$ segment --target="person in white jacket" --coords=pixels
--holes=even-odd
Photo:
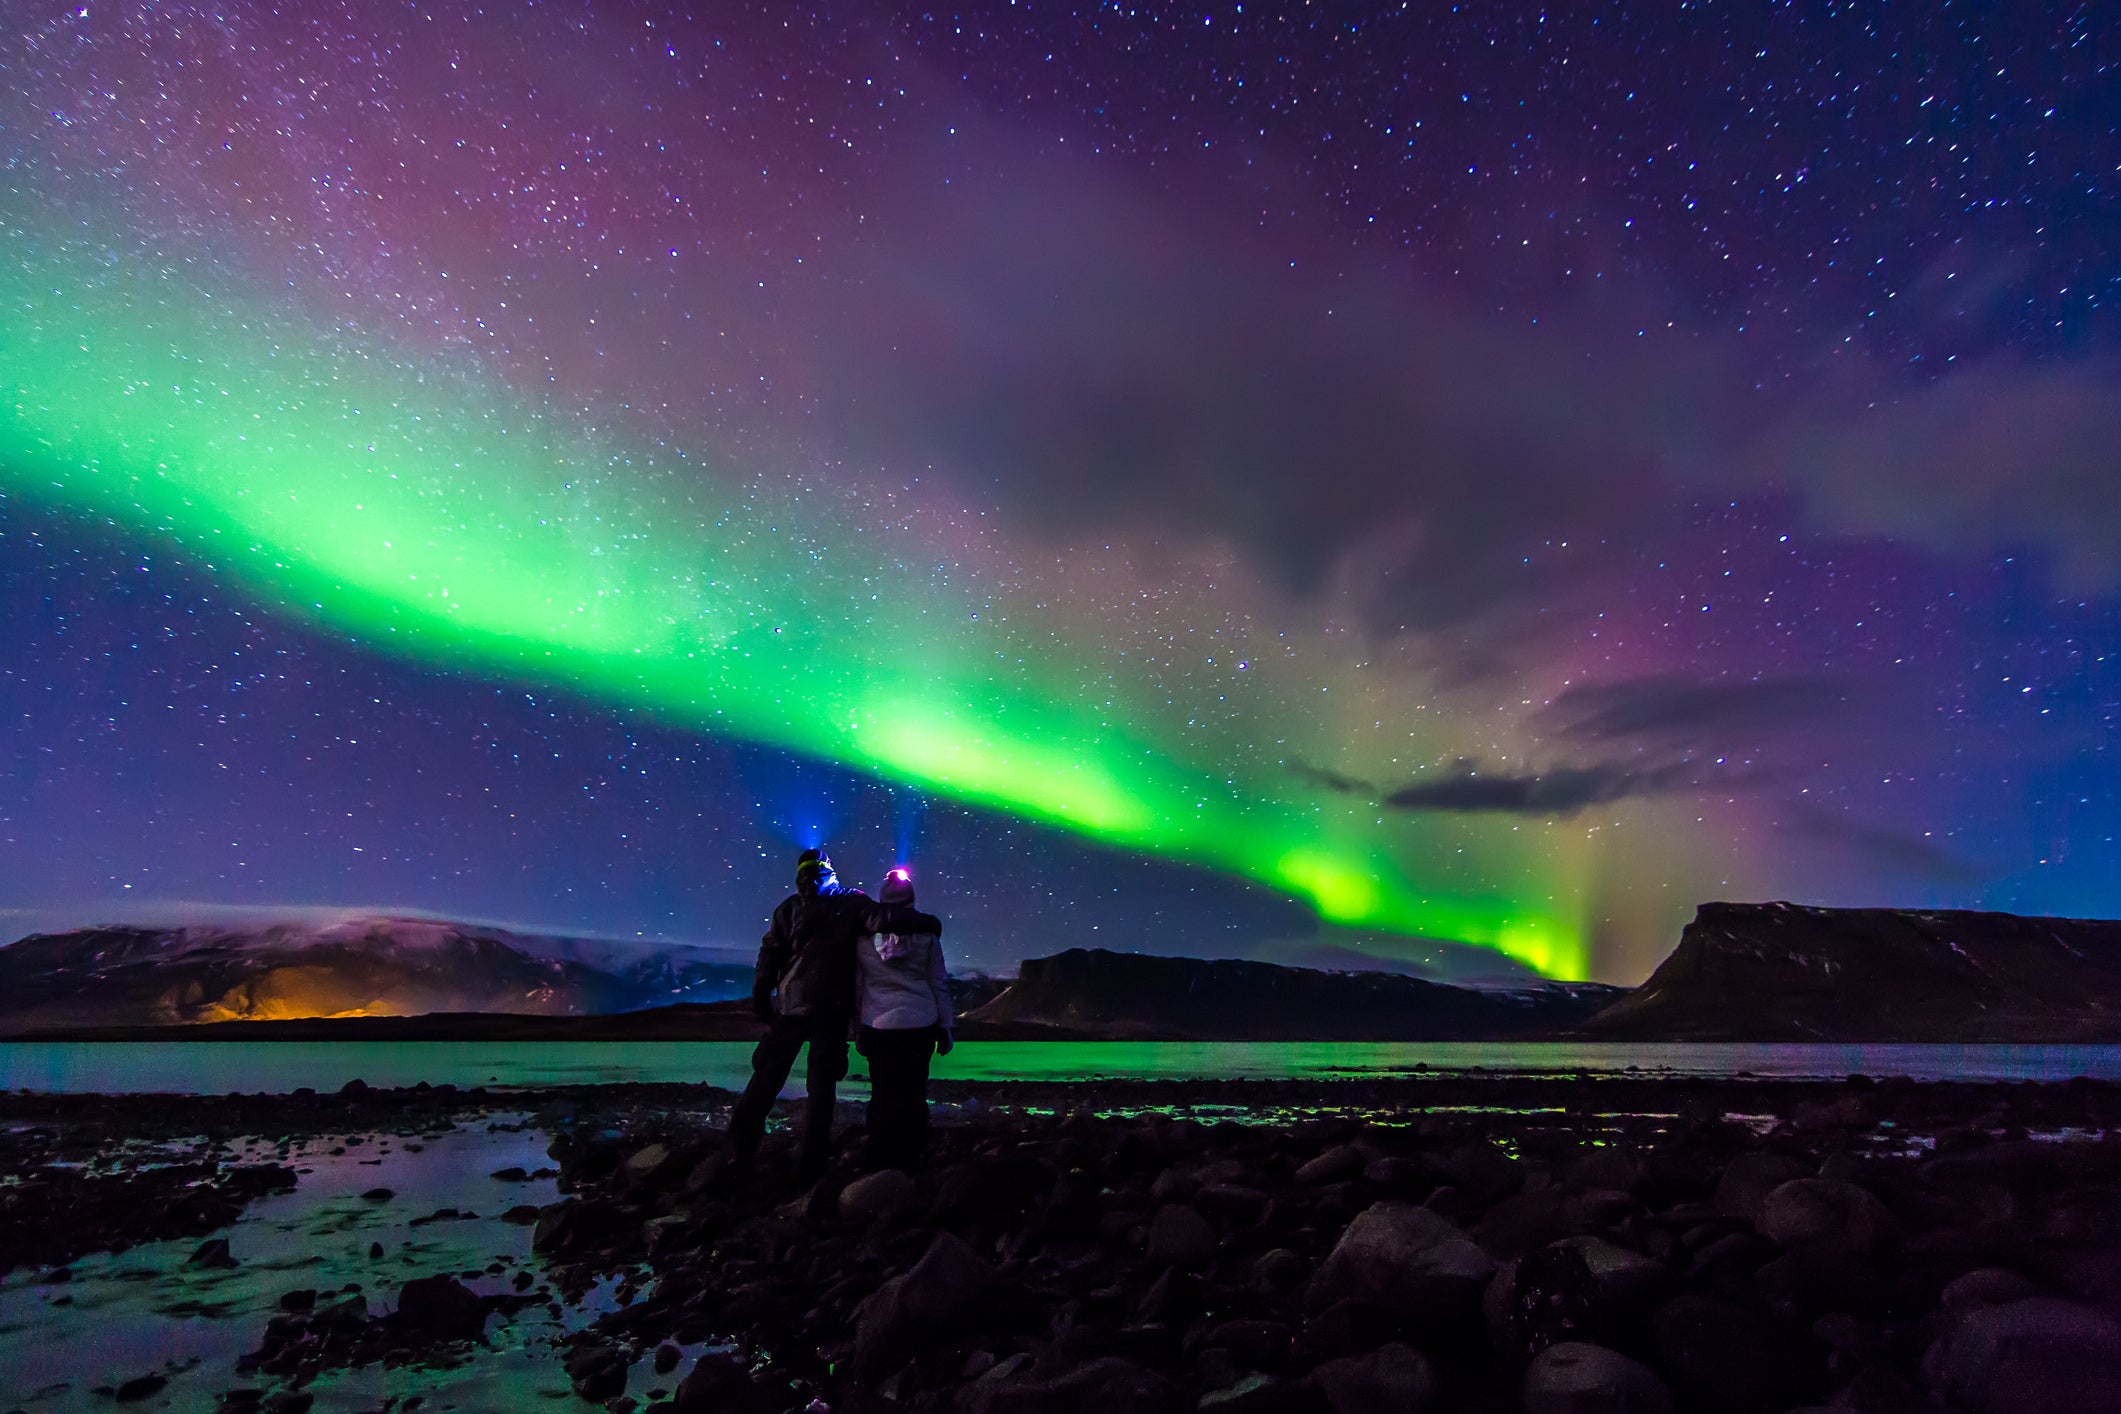
[[[872,1094],[867,1113],[869,1158],[876,1166],[906,1168],[917,1162],[927,1142],[928,1124],[926,1088],[932,1056],[947,1055],[954,1045],[952,1006],[940,943],[941,920],[915,908],[911,875],[902,867],[889,872],[867,917],[867,936],[856,947],[857,1051],[869,1061]]]

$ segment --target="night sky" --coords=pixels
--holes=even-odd
[[[852,883],[910,863],[959,960],[990,969],[1071,945],[1635,982],[1711,897],[2121,915],[2121,44],[2093,6],[1913,5],[915,7],[604,4],[24,4],[0,16],[0,932],[246,907],[351,906],[748,948],[804,844],[826,844]]]

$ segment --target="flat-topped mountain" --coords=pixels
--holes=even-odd
[[[2121,1040],[2121,922],[2030,917],[1988,912],[1814,908],[1787,903],[1702,905],[1675,949],[1643,985],[1593,1017],[1586,1030],[1600,1039],[1906,1042],[2056,1042]]]
[[[542,936],[474,925],[403,917],[347,917],[327,922],[173,928],[109,927],[30,936],[0,949],[0,1030],[12,1033],[83,1027],[142,1026],[478,1012],[557,1016],[618,1012],[678,1001],[703,1001],[749,992],[750,967],[732,956],[674,945]]]
[[[1545,984],[1503,991],[1458,987],[1385,972],[1327,972],[1244,960],[1208,960],[1073,949],[1054,956],[1023,961],[1017,981],[992,1001],[967,1015],[968,1028],[1007,1028],[1015,1034],[1035,1034],[1044,1027],[1060,1034],[1195,1040],[1387,1041],[1525,1039],[1575,1030],[1624,990],[1595,984]]]

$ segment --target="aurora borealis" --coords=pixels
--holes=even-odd
[[[37,921],[209,905],[387,905],[594,932],[748,944],[796,846],[824,841],[856,880],[908,856],[979,965],[1081,943],[1635,980],[1706,897],[2115,912],[2113,769],[2121,388],[2113,361],[2118,107],[2088,21],[1820,16],[1385,13],[1359,22],[1288,11],[760,9],[701,18],[656,5],[229,7],[94,4],[12,10],[0,77],[0,571],[11,651],[0,682],[0,904]]]

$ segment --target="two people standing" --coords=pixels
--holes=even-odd
[[[765,1121],[802,1048],[809,1047],[798,1179],[809,1183],[822,1175],[829,1161],[836,1085],[846,1075],[849,1026],[859,1023],[858,1044],[872,1066],[867,1157],[878,1166],[903,1166],[917,1159],[927,1135],[926,1085],[931,1057],[951,1049],[951,1012],[938,918],[915,909],[911,878],[902,868],[891,871],[875,900],[840,884],[829,860],[818,850],[805,850],[797,859],[796,891],[776,908],[761,943],[754,974],[753,1009],[768,1029],[752,1054],[752,1076],[732,1113],[728,1137],[738,1162],[748,1162],[763,1136]]]

